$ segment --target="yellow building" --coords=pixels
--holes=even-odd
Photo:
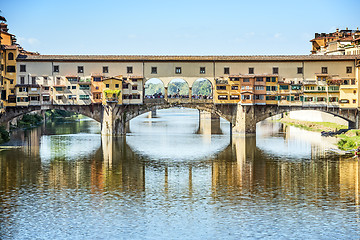
[[[216,83],[214,95],[214,102],[217,103],[229,103],[230,88],[230,84],[229,83],[228,78],[219,78],[214,82]]]
[[[348,79],[342,79],[341,84],[339,89],[340,93],[339,100],[339,106],[342,108],[357,108],[358,106],[358,84],[355,78],[350,78]]]
[[[269,105],[278,104],[279,99],[278,88],[278,75],[267,75],[265,76],[266,80],[266,104],[271,104]]]
[[[102,101],[104,105],[109,102],[115,102],[118,104],[122,104],[122,85],[123,81],[122,76],[118,76],[114,77],[105,78],[102,80],[103,84],[103,96]]]

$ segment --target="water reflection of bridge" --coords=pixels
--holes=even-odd
[[[305,161],[294,159],[276,159],[257,147],[255,137],[234,137],[229,145],[219,153],[203,159],[182,161],[149,161],[149,156],[138,154],[128,145],[125,138],[113,138],[103,136],[100,149],[90,152],[88,156],[74,160],[69,160],[58,158],[43,163],[39,154],[30,154],[29,151],[14,150],[14,158],[10,159],[6,153],[0,154],[0,165],[1,171],[0,182],[8,184],[0,186],[5,189],[18,188],[20,184],[25,184],[40,186],[45,184],[50,188],[83,188],[98,192],[120,191],[130,191],[134,193],[162,190],[165,195],[178,190],[189,197],[200,191],[211,191],[214,198],[223,194],[248,193],[275,192],[285,198],[302,198],[306,195],[328,196],[328,191],[332,192],[331,197],[337,200],[347,199],[359,204],[360,166],[358,159],[320,159],[315,158],[310,161]],[[39,147],[35,146],[34,151],[39,151]],[[299,195],[294,195],[295,191]]]

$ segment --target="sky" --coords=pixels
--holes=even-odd
[[[84,0],[63,0],[59,1],[41,0],[0,0],[0,14],[6,18],[10,33],[15,34],[23,49],[44,54],[80,54],[103,55],[297,55],[310,54],[311,46],[310,41],[316,32],[333,32],[338,28],[343,29],[347,28],[352,29],[360,28],[360,19],[359,14],[360,0],[344,0],[340,1],[326,0],[304,0],[300,1],[282,0],[278,1],[260,0],[245,1],[239,0],[179,0],[175,1],[171,0],[104,0],[100,1]]]

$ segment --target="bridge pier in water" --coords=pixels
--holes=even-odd
[[[103,106],[102,110],[101,127],[101,134],[103,135],[114,136],[125,135],[127,130],[126,125],[126,114],[124,111],[124,107],[120,105],[119,105],[115,102],[111,103],[107,103],[107,104]]]

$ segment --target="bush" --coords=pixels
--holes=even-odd
[[[10,140],[10,136],[8,130],[7,132],[4,126],[0,126],[0,143],[4,143],[9,141]]]
[[[21,120],[18,120],[17,125],[18,127],[25,128],[35,126],[41,124],[43,120],[43,117],[41,115],[37,114],[24,114]]]

